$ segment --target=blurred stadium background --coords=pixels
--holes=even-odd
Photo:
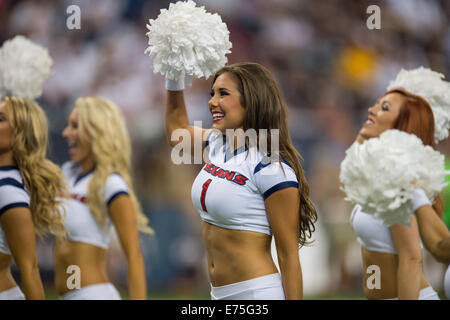
[[[268,67],[277,79],[289,106],[290,129],[295,145],[302,155],[313,198],[319,213],[314,246],[300,249],[305,299],[362,299],[360,248],[348,220],[351,209],[339,187],[339,170],[345,151],[353,141],[367,114],[367,109],[385,89],[400,69],[427,66],[450,77],[450,1],[444,0],[321,0],[196,0],[209,11],[219,13],[228,26],[233,47],[228,63],[247,61],[258,62]],[[155,236],[142,236],[142,247],[146,262],[149,297],[155,299],[209,299],[209,287],[199,214],[194,211],[190,198],[191,185],[200,167],[196,165],[173,165],[164,133],[164,113],[165,93],[163,77],[153,74],[151,59],[143,53],[147,46],[146,25],[149,18],[157,18],[160,9],[168,7],[168,0],[82,0],[0,0],[0,43],[20,33],[49,48],[54,64],[52,75],[46,83],[43,96],[38,100],[45,110],[51,125],[51,142],[50,157],[60,165],[68,159],[67,147],[61,136],[69,111],[78,96],[97,95],[111,99],[120,106],[127,120],[133,143],[134,181],[139,198],[156,232]],[[212,125],[207,105],[211,80],[196,80],[185,92],[190,120],[201,120],[206,127]],[[56,300],[53,284],[52,238],[46,238],[38,242],[39,265],[48,297]],[[112,281],[126,298],[126,261],[116,240],[109,251],[109,269]],[[442,294],[443,266],[425,254],[425,271],[433,287]],[[67,9],[73,3],[81,8],[81,30],[70,30],[66,27]],[[381,30],[369,30],[366,25],[368,5],[378,5],[381,10]],[[445,140],[438,148],[450,155],[450,144]]]

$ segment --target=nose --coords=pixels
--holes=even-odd
[[[68,127],[66,126],[63,131],[62,133],[62,137],[66,139],[67,139],[68,135]]]
[[[214,97],[216,97],[216,95],[213,95],[210,99],[208,103],[208,105],[210,108],[210,109],[214,107],[217,107],[218,105],[218,99]]]
[[[374,104],[374,105],[368,108],[368,111],[370,115],[375,115],[376,113],[377,104]]]

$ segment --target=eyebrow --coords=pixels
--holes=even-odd
[[[221,87],[217,89],[218,91],[223,90],[230,92],[231,92],[231,90],[227,88]],[[211,88],[212,92],[214,89],[215,88]]]

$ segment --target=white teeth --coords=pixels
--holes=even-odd
[[[220,113],[215,113],[212,115],[213,119],[223,118],[224,116],[224,114]]]

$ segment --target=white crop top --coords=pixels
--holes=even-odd
[[[0,216],[10,209],[20,207],[29,208],[30,202],[30,197],[25,187],[20,173],[17,167],[13,166],[0,166]],[[0,223],[0,253],[11,255],[10,250]]]
[[[353,209],[350,220],[358,239],[359,243],[366,249],[370,251],[381,252],[383,253],[398,254],[389,227],[383,224],[382,220],[375,217],[362,211],[361,206],[357,204]],[[419,245],[423,248],[422,240]]]
[[[68,241],[88,243],[105,249],[109,248],[110,234],[112,230],[112,222],[108,215],[105,223],[102,227],[97,223],[88,206],[86,200],[89,183],[91,181],[94,170],[85,174],[81,174],[81,167],[71,162],[67,162],[62,165],[62,170],[68,179],[71,196],[67,205],[65,205],[65,226],[68,232]],[[107,178],[104,190],[104,196],[107,206],[118,196],[122,194],[128,194],[128,187],[126,183],[119,174],[112,174]]]
[[[191,190],[191,196],[194,206],[198,211],[203,221],[226,229],[247,230],[271,235],[272,231],[267,217],[264,200],[275,192],[284,188],[293,187],[298,188],[298,182],[294,170],[284,162],[269,163],[255,147],[248,149],[245,145],[231,153],[228,144],[223,142],[223,136],[214,130],[208,137],[206,144],[209,159],[196,177]]]

